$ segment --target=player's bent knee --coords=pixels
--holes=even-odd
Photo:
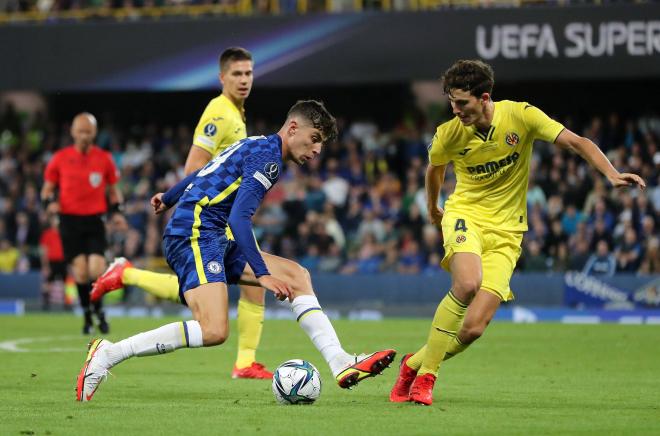
[[[461,279],[454,282],[452,286],[452,292],[460,299],[465,302],[472,299],[476,294],[480,288],[481,284],[479,280],[471,279]]]
[[[296,294],[313,294],[311,280],[311,276],[308,270],[302,266],[296,263],[296,267],[291,269],[290,283],[293,289]]]

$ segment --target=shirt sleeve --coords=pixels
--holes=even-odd
[[[528,103],[522,103],[522,119],[529,131],[533,132],[534,138],[553,143],[565,127],[562,124],[552,119],[541,110],[534,106]]]
[[[259,153],[249,157],[246,161],[244,166],[241,184],[239,188],[228,219],[228,224],[232,231],[235,240],[242,252],[246,257],[248,263],[257,277],[270,274],[258,249],[252,230],[252,217],[261,203],[266,193],[279,179],[280,167],[281,163],[279,158],[271,153]]]
[[[160,200],[169,208],[176,204],[187,187],[193,180],[196,177],[200,170],[197,170],[190,174],[166,191]]]
[[[213,103],[209,103],[198,123],[193,136],[193,145],[197,146],[207,151],[212,155],[215,155],[217,150],[217,145],[223,142],[224,132],[226,122],[223,117],[212,111],[211,104]]]
[[[60,175],[59,168],[59,161],[58,154],[55,154],[49,162],[46,167],[44,177],[46,181],[56,184],[58,184]]]
[[[448,164],[451,160],[446,150],[446,146],[448,143],[448,139],[442,126],[439,126],[436,131],[431,143],[428,147],[429,157],[429,162],[435,166],[444,165]]]
[[[109,185],[115,185],[119,180],[119,171],[114,162],[112,155],[106,151],[107,163],[106,176],[106,180]]]

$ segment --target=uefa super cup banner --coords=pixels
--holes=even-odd
[[[623,5],[473,9],[424,12],[376,12],[332,14],[286,15],[267,17],[226,17],[108,23],[57,23],[45,25],[0,25],[0,56],[3,66],[0,70],[0,89],[87,90],[190,90],[217,88],[217,57],[224,47],[239,45],[251,50],[255,59],[255,74],[261,86],[293,86],[401,82],[436,79],[456,59],[481,58],[493,64],[498,82],[521,80],[656,78],[660,75],[660,4],[630,4]],[[85,53],[85,62],[80,62],[79,53]]]
[[[564,276],[565,287],[564,302],[567,306],[573,307],[621,309],[626,308],[660,308],[660,279],[656,277],[646,279],[637,277],[633,278],[621,276],[611,278],[588,275],[581,272],[569,271]]]

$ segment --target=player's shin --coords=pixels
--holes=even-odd
[[[429,373],[436,375],[439,367],[452,341],[455,337],[463,321],[467,309],[467,305],[458,300],[450,291],[441,302],[436,311],[429,334],[426,351],[424,354],[424,358],[418,374],[421,375]]]
[[[451,341],[448,347],[444,356],[443,361],[445,361],[453,357],[467,349],[470,344],[464,343],[460,340],[457,334]],[[405,363],[408,367],[418,371],[422,364],[426,350],[427,346],[425,345],[409,358]]]
[[[406,361],[406,365],[411,368],[418,372],[422,364],[427,347],[428,346],[424,345]]]
[[[239,299],[237,320],[238,324],[238,352],[236,362],[236,367],[240,369],[248,367],[256,360],[256,352],[261,336],[263,325],[265,307],[262,305],[255,304],[243,299]]]
[[[460,340],[457,334],[453,339],[448,347],[443,360],[447,360],[464,351],[471,344],[464,343]]]
[[[351,360],[351,356],[343,350],[333,326],[330,321],[321,308],[316,296],[312,295],[302,295],[295,298],[291,305],[293,311],[299,324],[314,344],[329,365],[332,371],[335,375],[345,368],[347,362]]]
[[[200,325],[196,320],[191,321],[177,322],[168,324],[153,330],[141,333],[113,344],[107,350],[107,356],[111,366],[113,366],[128,358],[136,356],[141,357],[168,353],[180,348],[195,348],[203,346],[202,337],[202,330]]]

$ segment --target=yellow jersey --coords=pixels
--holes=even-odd
[[[503,100],[494,103],[494,113],[491,125],[487,132],[481,132],[474,126],[464,126],[457,117],[439,126],[429,148],[429,160],[432,165],[443,165],[453,162],[456,176],[456,188],[445,203],[445,214],[468,218],[485,228],[495,228],[506,231],[527,231],[526,197],[533,141],[538,139],[553,143],[565,126],[547,116],[544,112],[528,103]]]
[[[223,94],[211,100],[205,109],[194,132],[193,145],[200,147],[208,152],[214,157],[232,144],[247,137],[244,112],[240,110],[225,96]]]

